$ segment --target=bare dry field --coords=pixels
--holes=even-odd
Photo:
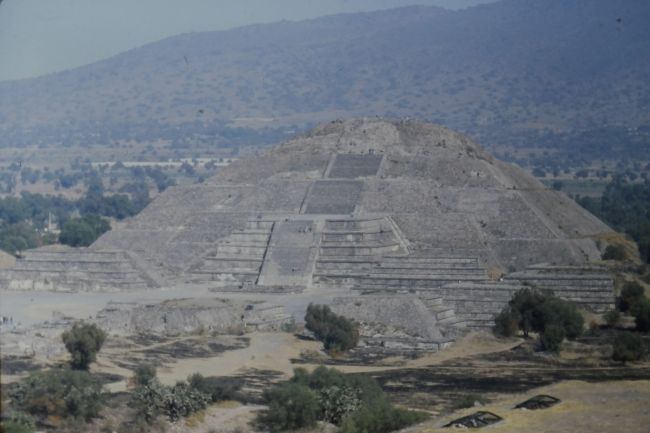
[[[507,396],[483,407],[460,410],[447,416],[437,418],[408,430],[414,433],[430,433],[450,431],[441,427],[452,420],[472,413],[478,410],[490,411],[504,418],[504,420],[487,428],[490,432],[507,433],[521,432],[534,433],[583,433],[608,433],[615,432],[638,433],[647,433],[650,422],[650,414],[647,410],[647,404],[650,399],[650,381],[624,381],[593,383],[578,381],[567,381],[531,390],[525,393]],[[548,409],[536,410],[512,409],[515,405],[537,394],[548,394],[561,399],[560,403]]]

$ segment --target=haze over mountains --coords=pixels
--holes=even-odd
[[[184,34],[150,44],[84,67],[35,79],[0,83],[0,145],[56,143],[71,139],[91,144],[134,137],[141,140],[170,139],[174,131],[193,130],[218,137],[223,126],[301,128],[322,120],[352,116],[407,116],[430,120],[471,134],[489,146],[522,131],[594,129],[604,124],[637,127],[650,122],[650,3],[645,0],[506,0],[461,11],[427,7],[410,7],[379,12],[331,16],[308,21],[255,25],[228,31]]]

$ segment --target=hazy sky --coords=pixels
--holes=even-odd
[[[436,5],[452,9],[458,9],[496,0],[4,0],[0,0],[0,80],[31,77],[83,65],[156,40],[181,33],[196,31],[219,30],[255,23],[276,21],[284,19],[297,20],[336,13],[374,10],[416,4]]]

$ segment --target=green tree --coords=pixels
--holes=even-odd
[[[543,323],[539,314],[539,308],[549,294],[546,292],[531,288],[524,288],[516,291],[509,303],[509,307],[518,319],[518,328],[523,331],[525,337],[527,337],[531,331],[535,331],[539,332],[543,330]]]
[[[0,249],[12,254],[39,246],[41,242],[39,235],[31,225],[25,222],[18,223],[0,227]]]
[[[545,299],[543,303],[539,305],[537,315],[541,322],[535,330],[539,332],[546,333],[550,325],[555,325],[559,327],[564,331],[566,338],[572,340],[582,334],[584,325],[584,318],[579,312],[575,304],[550,295]]]
[[[81,218],[74,218],[68,221],[63,227],[58,240],[63,244],[75,247],[91,245],[97,238],[110,229],[110,224],[104,219],[96,215],[86,215]]]
[[[545,350],[558,351],[560,342],[565,338],[574,339],[582,333],[584,325],[584,318],[573,303],[556,297],[549,291],[543,291],[532,288],[523,288],[514,293],[510,302],[495,319],[495,332],[501,335],[513,335],[516,328],[521,329],[526,337],[531,332],[539,332],[542,346]]]
[[[615,309],[613,309],[604,314],[604,319],[608,327],[612,328],[616,327],[620,323],[621,317],[621,315],[619,311]]]
[[[621,245],[608,245],[605,250],[602,256],[602,260],[607,260],[624,261],[628,259],[628,257],[624,247]]]
[[[258,418],[258,422],[273,433],[290,430],[296,430],[315,426],[321,411],[318,398],[316,393],[303,384],[291,382],[285,382],[264,393],[264,399],[268,405],[268,409],[262,412]]]
[[[136,385],[146,385],[156,378],[156,369],[153,365],[147,364],[142,364],[137,367],[134,374],[134,381]]]
[[[62,335],[62,339],[65,346],[72,358],[71,364],[74,369],[87,370],[90,364],[96,360],[96,356],[104,343],[106,338],[106,333],[94,324],[89,324],[77,322],[73,326],[69,331],[65,331]]]
[[[643,341],[639,335],[629,332],[622,332],[618,334],[613,346],[613,350],[612,359],[624,363],[640,360],[643,357],[644,353]]]
[[[295,369],[293,378],[264,394],[269,408],[258,417],[258,422],[261,426],[274,432],[298,429],[313,426],[317,420],[322,420],[340,426],[339,432],[387,432],[400,429],[427,418],[426,414],[398,409],[392,406],[378,383],[371,377],[364,375],[348,375],[324,366],[320,366],[310,373],[301,368]]]
[[[352,349],[357,345],[359,336],[357,324],[350,320],[342,316],[337,315],[331,311],[329,307],[325,305],[319,305],[309,304],[305,318],[306,328],[313,332],[316,337],[323,342],[326,350],[339,351],[346,351]]]
[[[620,312],[633,312],[635,307],[645,296],[645,290],[639,283],[635,282],[626,282],[621,290],[621,294],[617,297],[616,301],[616,305]]]
[[[560,351],[561,345],[565,337],[565,330],[561,325],[557,324],[549,324],[546,328],[540,337],[540,341],[543,348],[545,350],[556,353]]]
[[[518,313],[511,308],[511,306],[507,306],[495,317],[495,325],[494,332],[499,335],[506,337],[510,337],[514,336],[519,328],[519,317]]]
[[[650,332],[650,299],[644,297],[637,303],[634,309],[633,313],[635,320],[636,329],[641,332]]]

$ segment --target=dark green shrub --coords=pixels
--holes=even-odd
[[[324,366],[318,366],[311,374],[300,368],[295,369],[293,378],[289,381],[303,385],[313,390],[318,391],[334,387],[342,388],[346,387],[358,390],[358,396],[364,404],[372,404],[385,398],[385,394],[377,382],[371,377],[364,375],[346,375],[333,368],[328,368]]]
[[[240,380],[232,378],[209,377],[205,377],[198,373],[192,375],[188,378],[188,382],[191,388],[208,396],[212,402],[234,399],[242,385]]]
[[[87,370],[90,364],[96,360],[96,356],[106,339],[106,333],[94,324],[89,324],[78,322],[73,325],[72,329],[63,333],[62,338],[64,345],[72,357],[71,364],[73,368],[78,369]]]
[[[136,385],[146,385],[156,378],[156,369],[154,366],[147,364],[143,365],[139,365],[136,369],[134,375],[134,381]]]
[[[360,409],[347,415],[342,422],[338,433],[386,433],[402,429],[409,426],[423,421],[428,418],[428,414],[393,407],[389,403],[385,402],[370,406],[364,406]]]
[[[352,321],[342,316],[337,315],[331,311],[329,307],[325,305],[319,305],[309,304],[305,318],[306,328],[313,332],[316,337],[323,342],[326,350],[337,351],[346,351],[352,349],[357,345],[359,336],[357,325]]]
[[[137,387],[132,396],[132,403],[138,412],[138,415],[145,419],[146,422],[151,423],[161,414],[166,415],[169,420],[173,422],[183,417],[186,417],[195,412],[206,408],[210,398],[208,395],[194,389],[186,382],[179,382],[175,385],[171,387],[163,385],[156,379],[152,379],[149,383]]]
[[[145,384],[142,384],[135,389],[131,396],[131,404],[137,411],[139,418],[143,419],[148,423],[152,423],[163,411],[164,403],[170,393],[170,389],[160,383],[156,378]]]
[[[612,359],[623,363],[640,360],[644,354],[644,350],[642,338],[638,335],[630,332],[623,332],[618,334],[613,346],[613,350]]]
[[[519,328],[519,315],[508,305],[496,316],[495,321],[495,325],[494,332],[498,335],[506,337],[510,337],[515,335]]]
[[[18,383],[10,392],[10,397],[15,407],[34,416],[45,418],[52,416],[64,418],[73,417],[88,420],[98,415],[103,403],[102,386],[98,380],[85,371],[52,369],[32,374]]]
[[[96,215],[86,215],[83,217],[70,219],[63,227],[59,236],[60,243],[74,247],[87,246],[91,245],[97,238],[110,229],[110,225],[108,221]]]
[[[542,332],[543,328],[543,321],[539,313],[539,308],[549,295],[551,296],[550,292],[543,291],[531,288],[524,288],[516,291],[509,303],[511,309],[519,319],[518,328],[523,331],[525,337],[532,331]]]
[[[1,422],[0,427],[0,432],[5,433],[33,433],[35,430],[35,423],[33,419],[27,415],[20,413],[14,413],[6,419]]]
[[[602,260],[610,260],[623,261],[627,259],[627,254],[624,247],[620,245],[608,245],[605,250],[602,256]]]
[[[551,324],[546,327],[544,332],[540,336],[540,341],[543,349],[552,352],[556,353],[560,351],[562,341],[563,341],[566,335],[564,329],[561,325],[557,324]]]
[[[169,420],[173,422],[183,417],[187,417],[193,413],[206,408],[210,398],[206,395],[193,389],[185,382],[178,382],[172,387],[168,398],[163,403],[163,411],[167,416]]]
[[[296,429],[313,426],[318,419],[342,426],[340,431],[379,432],[386,432],[405,427],[426,418],[424,414],[394,408],[388,401],[382,389],[373,378],[363,375],[346,375],[336,370],[320,366],[311,373],[303,369],[296,369],[292,379],[265,393],[265,398],[269,408],[257,417],[258,422],[261,426],[274,432]]]
[[[608,327],[612,328],[617,326],[620,323],[621,315],[619,311],[615,309],[613,309],[605,313],[603,317]]]
[[[635,318],[636,329],[641,332],[650,332],[650,300],[646,298],[642,298],[633,308],[633,314]]]
[[[643,287],[639,283],[635,282],[626,282],[621,290],[621,294],[617,297],[616,301],[616,305],[619,311],[624,312],[631,312],[632,314],[636,304],[638,304],[645,296],[645,292]]]
[[[0,249],[12,254],[28,249],[36,247],[40,245],[40,241],[38,233],[31,225],[26,222],[22,222],[20,223],[0,226]]]
[[[361,390],[347,386],[331,386],[320,390],[318,394],[318,398],[320,405],[321,414],[320,419],[336,425],[340,424],[344,417],[362,407]]]
[[[291,382],[285,382],[264,393],[264,400],[268,405],[268,409],[262,412],[258,417],[258,423],[268,429],[273,433],[290,430],[295,430],[314,426],[319,418],[321,411],[317,395],[316,393],[303,384]]]
[[[584,325],[584,319],[573,303],[551,296],[544,300],[535,313],[539,318],[541,322],[541,328],[534,329],[539,332],[546,333],[549,326],[553,325],[557,326],[563,330],[567,338],[572,340],[582,334]]]

